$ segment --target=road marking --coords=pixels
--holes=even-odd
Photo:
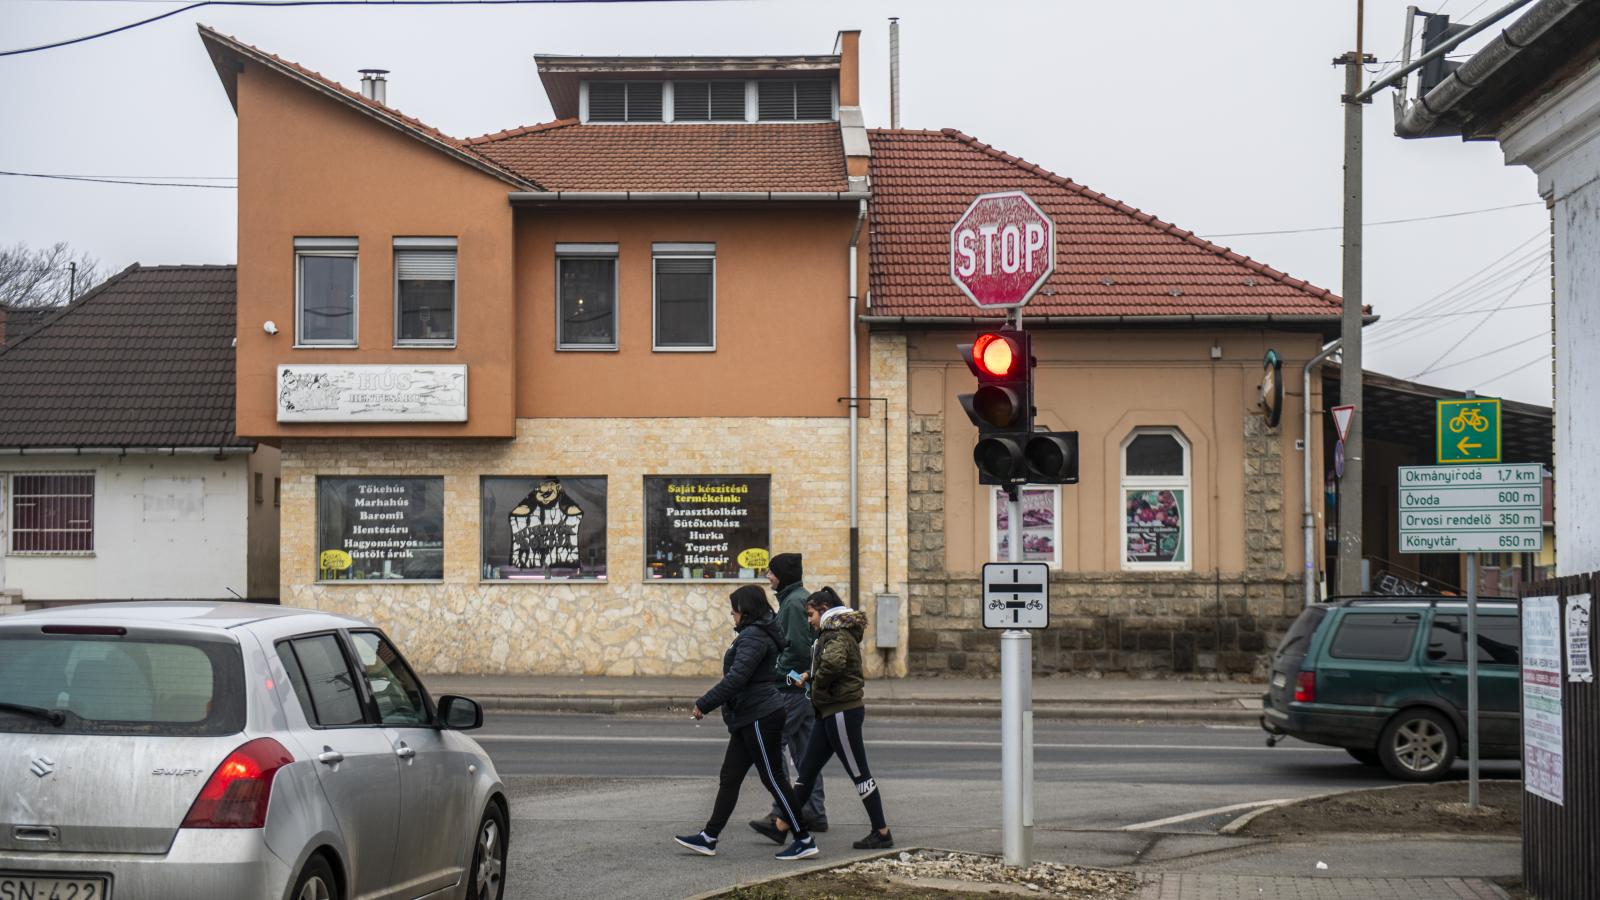
[[[660,744],[727,744],[725,737],[581,735],[536,735],[486,734],[469,736],[480,742]],[[1034,743],[1035,750],[1147,750],[1185,752],[1199,751],[1222,752],[1270,752],[1274,753],[1311,752],[1337,752],[1339,748],[1317,747],[1276,747],[1225,745],[1167,745],[1143,743],[1135,744],[1069,743]],[[1001,748],[1000,741],[953,741],[906,739],[871,739],[870,746],[891,746],[945,748]]]
[[[1207,809],[1150,821],[1123,826],[1120,830],[1125,831],[1147,830],[1196,819],[1264,806],[1286,803],[1290,800],[1277,799],[1242,803]]]

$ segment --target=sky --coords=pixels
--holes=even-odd
[[[194,26],[201,22],[358,89],[360,67],[389,68],[388,102],[454,137],[473,136],[553,118],[534,69],[534,53],[611,54],[828,53],[839,29],[862,30],[863,104],[869,127],[888,127],[888,16],[901,18],[901,127],[952,127],[1316,285],[1341,292],[1341,203],[1343,146],[1342,71],[1330,61],[1355,45],[1355,0],[1148,0],[1139,4],[1059,0],[711,0],[448,7],[203,7],[99,40],[0,59],[0,170],[8,172],[186,178],[225,187],[236,172],[236,119]],[[1529,170],[1505,165],[1498,144],[1446,138],[1406,142],[1394,137],[1388,90],[1365,111],[1365,221],[1471,214],[1366,228],[1364,298],[1385,321],[1366,330],[1366,368],[1459,390],[1541,404],[1550,403],[1548,218]],[[129,264],[230,263],[235,259],[236,214],[233,190],[101,184],[0,175],[0,244],[68,242],[114,271]],[[0,0],[0,51],[87,34],[182,7],[166,0]],[[1369,82],[1401,54],[1407,0],[1367,0],[1365,50],[1376,56]],[[1440,10],[1468,23],[1501,5],[1477,0],[1439,0]],[[1492,28],[1465,47],[1481,47],[1498,29]]]

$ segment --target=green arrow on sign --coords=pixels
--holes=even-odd
[[[1499,398],[1470,398],[1465,399],[1438,400],[1436,406],[1437,462],[1441,464],[1464,463],[1488,463],[1499,462],[1501,458],[1501,410]]]

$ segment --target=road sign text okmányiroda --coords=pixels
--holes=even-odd
[[[1493,464],[1407,467],[1399,468],[1399,552],[1410,553],[1528,552],[1543,549],[1543,476],[1540,464]]]

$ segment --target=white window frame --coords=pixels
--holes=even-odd
[[[423,348],[450,349],[456,347],[458,336],[459,281],[460,277],[458,243],[455,237],[394,237],[391,263],[392,277],[394,347],[412,349]],[[448,251],[455,255],[455,274],[451,281],[452,287],[451,316],[450,320],[452,337],[448,339],[403,339],[400,335],[401,325],[399,255],[412,250],[431,251],[435,252]]]
[[[354,349],[359,347],[360,274],[359,267],[359,243],[357,238],[300,237],[294,239],[295,263],[295,348],[342,349]],[[304,301],[302,260],[308,257],[325,257],[348,258],[354,262],[351,337],[347,340],[309,340],[304,337]]]
[[[554,274],[555,286],[554,297],[555,336],[556,350],[564,352],[617,352],[620,347],[621,307],[620,284],[620,262],[619,245],[614,243],[557,243],[556,248]],[[561,261],[567,258],[610,258],[613,263],[613,337],[610,344],[566,344],[562,342],[562,308]]]
[[[1055,569],[1060,569],[1062,554],[1061,541],[1062,497],[1059,485],[1023,485],[1020,490],[1024,493],[1050,493],[1052,497],[1052,507],[1054,511],[1052,538],[1053,553],[1050,558],[1043,560],[1031,560],[1023,558],[1024,562],[1043,562]],[[1000,543],[1000,531],[998,527],[999,511],[1004,489],[986,485],[990,496],[988,525],[989,537],[988,560],[995,562],[1008,562],[999,557]]]
[[[7,556],[24,557],[92,557],[96,555],[95,544],[99,511],[98,472],[92,470],[60,470],[18,471],[0,475],[5,483],[5,490],[0,498],[5,504],[5,509],[0,514],[6,525],[5,540],[3,550]],[[36,477],[65,476],[71,477],[88,476],[90,480],[91,517],[87,529],[18,529],[13,507],[17,497],[15,480],[19,477]],[[75,531],[88,533],[88,549],[78,550],[17,550],[16,545],[16,536],[19,530],[31,533],[38,531],[62,532]],[[62,494],[46,495],[40,494],[31,496],[61,497],[66,496],[84,496],[75,494]]]
[[[1118,553],[1122,571],[1191,571],[1193,567],[1193,552],[1194,494],[1193,487],[1192,446],[1181,430],[1175,427],[1140,427],[1132,430],[1119,446],[1119,488],[1114,511],[1118,518]],[[1181,490],[1183,494],[1181,531],[1183,543],[1183,562],[1148,562],[1132,561],[1127,558],[1128,519],[1127,514],[1127,494],[1130,490],[1149,491],[1162,489]],[[1142,435],[1162,435],[1172,437],[1182,449],[1183,470],[1180,476],[1128,476],[1127,471],[1127,452],[1133,441]]]
[[[660,242],[652,245],[651,271],[652,289],[652,348],[654,352],[687,353],[715,352],[717,348],[717,256],[715,243],[674,243]],[[698,258],[711,260],[711,276],[710,343],[706,346],[661,346],[659,340],[659,298],[657,288],[657,259],[664,258]]]

